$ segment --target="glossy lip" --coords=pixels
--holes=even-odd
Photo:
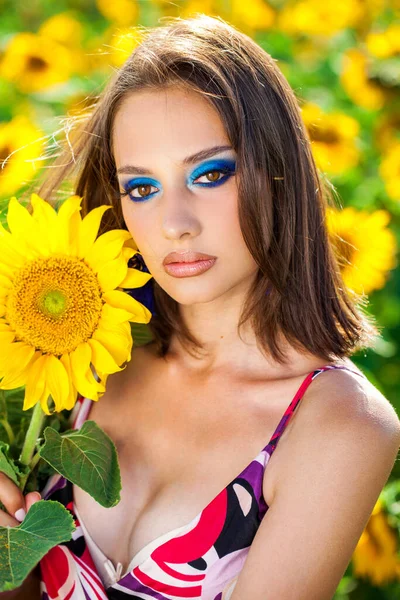
[[[165,271],[170,275],[174,277],[190,277],[194,276],[199,275],[210,269],[216,262],[217,258],[211,258],[207,260],[204,259],[193,262],[170,263],[164,265]]]
[[[203,253],[198,252],[190,250],[185,250],[187,251],[171,252],[165,257],[163,261],[163,265],[174,263],[193,263],[199,261],[205,260],[216,259],[217,257]]]

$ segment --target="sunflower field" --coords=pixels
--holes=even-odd
[[[11,197],[26,198],[57,153],[61,143],[67,144],[73,132],[71,123],[85,115],[110,76],[123,63],[140,39],[140,28],[162,24],[164,16],[186,17],[198,12],[219,16],[253,38],[274,58],[296,94],[309,135],[317,167],[324,179],[329,181],[341,208],[327,212],[327,224],[334,237],[345,285],[367,298],[367,311],[376,317],[382,336],[373,349],[353,355],[352,359],[400,413],[400,273],[398,266],[400,229],[400,0],[143,0],[29,0],[0,0],[0,222],[6,227],[6,212]],[[335,595],[335,600],[400,599],[400,463],[398,459],[390,477],[378,500]],[[24,418],[10,410],[12,394],[0,389],[0,439],[11,444],[15,436],[23,434]],[[145,327],[135,326],[136,343],[146,343],[148,334]],[[60,201],[73,191],[60,187]]]

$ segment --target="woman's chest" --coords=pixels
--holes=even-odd
[[[177,390],[163,390],[163,396],[157,400],[154,396],[147,402],[137,402],[135,410],[121,410],[121,404],[113,417],[97,405],[90,417],[106,430],[116,445],[121,469],[122,490],[119,504],[111,508],[103,508],[79,488],[74,487],[74,500],[80,516],[92,538],[102,551],[115,565],[119,562],[126,568],[133,557],[152,542],[173,531],[187,525],[205,509],[265,448],[299,383],[292,380],[291,384],[238,391],[230,397],[230,391],[210,389],[207,398],[197,390],[180,389],[180,404],[176,399]],[[259,475],[262,494],[269,506],[272,497],[274,472],[278,467],[277,462],[271,459],[271,464]]]

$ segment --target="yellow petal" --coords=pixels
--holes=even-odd
[[[136,288],[141,287],[144,285],[153,277],[152,274],[141,271],[137,269],[132,268],[128,268],[127,274],[125,278],[119,285],[119,287],[124,288]]]
[[[79,257],[84,258],[93,244],[97,236],[102,218],[105,212],[113,206],[110,205],[103,205],[93,209],[85,216],[80,225],[79,240]]]
[[[45,366],[46,356],[40,352],[36,352],[26,380],[25,396],[24,401],[23,410],[27,410],[33,406],[39,401],[45,390],[46,378]]]
[[[118,366],[113,357],[105,347],[101,343],[96,340],[92,338],[88,340],[92,350],[92,362],[96,369],[96,371],[99,370],[104,373],[111,374],[123,370],[123,369]]]
[[[124,257],[120,255],[117,259],[109,261],[103,264],[99,270],[97,276],[101,287],[104,292],[114,289],[119,286],[126,276],[128,267],[127,268],[127,263]]]
[[[31,196],[31,202],[33,209],[33,217],[37,224],[38,229],[40,232],[40,243],[46,245],[47,253],[51,253],[60,252],[59,241],[60,237],[58,229],[57,213],[51,205],[36,194],[34,192]]]
[[[117,290],[111,290],[103,293],[103,298],[107,304],[115,308],[123,309],[132,315],[142,314],[142,310],[141,307],[144,306],[126,292],[121,291]]]
[[[13,389],[25,385],[32,363],[35,353],[35,349],[23,342],[16,342],[11,345],[8,357],[1,360],[1,365],[4,372],[4,377],[0,384],[0,389]]]
[[[65,410],[71,410],[75,406],[77,399],[78,393],[73,383],[71,363],[69,354],[63,354],[60,359],[66,371],[68,376],[69,386],[69,392],[68,397],[65,403]]]
[[[128,312],[124,309],[115,308],[108,304],[104,304],[102,308],[102,317],[106,320],[113,325],[117,325],[130,320],[132,317],[132,313]]]
[[[92,359],[92,350],[90,345],[86,342],[80,344],[74,351],[70,353],[71,369],[73,379],[73,383],[78,392],[83,396],[97,401],[99,391],[97,382],[89,383],[88,375],[87,374],[90,369],[90,363]]]
[[[93,270],[96,274],[103,264],[116,258],[120,253],[124,243],[131,235],[128,231],[122,230],[110,230],[98,237],[90,249],[85,257],[85,261],[90,265]]]
[[[77,256],[79,249],[79,237],[80,227],[82,220],[80,213],[82,198],[78,196],[71,196],[63,202],[58,211],[58,218],[60,237],[60,248],[65,248],[60,252],[73,256]]]
[[[46,373],[46,384],[54,401],[56,412],[59,412],[65,408],[65,404],[68,398],[69,392],[69,384],[67,372],[61,361],[53,355],[48,355],[45,365]]]
[[[50,394],[49,390],[46,385],[40,398],[39,399],[42,409],[45,413],[45,414],[50,415],[50,411],[48,407],[48,402]]]
[[[120,365],[127,361],[132,345],[132,337],[127,344],[126,338],[121,336],[117,333],[113,333],[112,331],[103,329],[97,329],[93,334],[92,338],[98,341],[110,354],[118,365]]]
[[[24,240],[30,247],[31,252],[35,252],[35,254],[44,255],[46,254],[40,245],[40,231],[36,222],[26,208],[20,204],[16,198],[12,197],[9,202],[7,216],[7,222],[12,235]]]
[[[2,275],[12,281],[14,279],[15,273],[15,269],[1,261],[0,266],[0,275]]]

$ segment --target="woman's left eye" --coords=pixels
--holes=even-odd
[[[197,183],[197,185],[211,187],[209,186],[218,185],[223,182],[231,176],[234,175],[234,171],[227,169],[214,169],[206,172],[198,176],[192,180],[192,183],[196,183],[202,178],[206,178],[207,181]]]

